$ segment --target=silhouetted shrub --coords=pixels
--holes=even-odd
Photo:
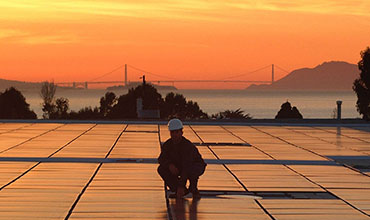
[[[281,108],[278,113],[275,117],[275,119],[302,119],[303,117],[299,111],[294,105],[293,109],[291,105],[288,101],[281,105]]]
[[[13,87],[9,87],[11,88],[6,89],[4,93],[0,93],[0,118],[3,119],[36,119],[37,117],[35,113],[31,110],[29,109],[29,105],[26,101],[24,96],[22,95],[20,91],[19,91]]]
[[[235,110],[226,110],[222,112],[217,113],[212,115],[211,117],[215,119],[252,119],[252,118],[249,113],[244,114],[244,111],[239,109]]]
[[[73,111],[72,110],[69,114],[69,118],[75,120],[94,120],[99,119],[101,118],[101,114],[99,110],[100,109],[96,107],[94,108],[90,107],[86,107],[81,109],[77,112]]]
[[[361,72],[360,73],[360,77],[354,81],[353,85],[353,89],[356,93],[358,98],[356,103],[357,111],[362,115],[364,120],[370,120],[370,49],[368,46],[367,49],[361,52],[361,55],[362,59],[358,62],[358,67]]]

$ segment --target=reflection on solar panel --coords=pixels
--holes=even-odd
[[[202,196],[200,200],[187,199],[183,200],[167,199],[163,182],[156,171],[157,167],[156,159],[160,152],[160,144],[170,137],[166,126],[154,124],[92,124],[0,123],[0,219],[258,219],[352,219],[370,219],[370,179],[369,175],[354,168],[369,169],[370,137],[368,128],[290,126],[247,126],[185,125],[183,134],[190,140],[195,143],[208,164],[205,174],[200,178],[199,187]]]

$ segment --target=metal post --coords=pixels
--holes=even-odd
[[[342,101],[339,100],[335,103],[337,103],[337,119],[340,120],[341,118],[341,109]]]
[[[136,101],[136,106],[137,104],[136,109],[137,117],[140,118],[142,118],[143,106],[143,99],[141,98],[137,98]]]
[[[274,64],[272,64],[272,79],[271,84],[275,83],[274,82]]]
[[[88,82],[85,82],[85,89],[88,89]]]

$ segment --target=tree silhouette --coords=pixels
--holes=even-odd
[[[152,85],[148,84],[143,84],[131,89],[128,92],[128,93],[119,97],[116,105],[114,105],[110,112],[107,114],[108,118],[116,119],[133,118],[137,118],[136,105],[136,101],[139,97],[143,99],[143,109],[160,109],[160,106],[163,105],[163,101],[162,97]]]
[[[46,118],[51,118],[51,115],[55,115],[56,107],[55,103],[54,102],[54,98],[56,90],[56,86],[52,81],[51,83],[47,82],[43,82],[41,86],[41,88],[40,95],[43,100],[42,107],[43,114],[43,118],[48,119]]]
[[[4,93],[0,93],[0,118],[5,119],[36,119],[37,117],[35,113],[29,109],[29,105],[26,101],[24,96],[22,95],[20,91],[19,91],[13,87],[9,87],[11,88],[6,89]]]
[[[161,108],[161,117],[164,118],[172,118],[174,117],[182,119],[191,119],[204,118],[208,118],[208,115],[202,111],[197,103],[197,102],[190,101],[186,101],[186,98],[181,94],[175,94],[172,92],[167,94],[164,100],[164,103]]]
[[[191,119],[208,119],[209,117],[206,113],[201,110],[197,102],[194,102],[190,100],[190,101],[187,102],[186,107],[186,118]]]
[[[186,99],[183,95],[179,94],[170,93],[163,99],[160,93],[158,93],[157,89],[150,84],[145,83],[134,88],[130,89],[128,93],[119,97],[116,104],[111,107],[109,112],[107,112],[106,117],[113,119],[137,118],[136,105],[136,100],[141,97],[143,101],[143,109],[150,110],[160,109],[160,117],[167,119],[173,117],[177,117],[183,119],[208,118],[208,115],[201,110],[196,102],[190,101],[186,101]],[[112,94],[106,95],[107,96],[103,99],[104,103],[114,103],[115,101],[110,102],[105,100],[114,100]],[[102,108],[102,98],[101,100],[101,110]]]
[[[53,103],[51,104],[55,107],[54,108],[53,112],[50,112],[49,115],[49,119],[68,119],[69,117],[69,112],[68,114],[69,106],[69,100],[66,98],[60,97],[62,98],[58,98],[55,102],[55,104]]]
[[[288,101],[281,105],[281,108],[278,113],[275,117],[275,119],[302,119],[303,117],[296,107],[294,105],[293,109],[291,105]]]
[[[113,107],[117,102],[117,98],[115,94],[112,92],[107,92],[104,97],[103,96],[100,100],[100,106],[99,110],[102,117],[107,117],[110,112],[112,111]]]
[[[363,51],[361,51],[361,59],[358,64],[358,67],[361,72],[360,73],[360,77],[354,81],[353,85],[353,89],[356,93],[358,98],[356,103],[357,111],[362,115],[364,120],[370,120],[370,49],[368,46],[367,49]]]
[[[164,118],[170,118],[174,117],[182,119],[185,118],[185,114],[183,111],[186,107],[186,100],[184,96],[180,94],[176,94],[172,92],[167,94],[164,100],[164,104],[162,108],[161,109],[161,117]]]

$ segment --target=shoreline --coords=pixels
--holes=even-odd
[[[314,126],[345,127],[349,126],[362,127],[368,127],[369,130],[365,130],[370,132],[370,125],[370,121],[366,121],[361,119],[347,119],[349,118],[340,120],[334,119],[261,119],[239,120],[225,120],[227,119],[221,120],[204,119],[200,120],[183,120],[184,125],[210,125],[231,126],[235,125],[242,126],[249,126],[253,125],[260,126]],[[32,120],[16,119],[0,119],[0,123],[61,123],[76,124],[80,123],[85,124],[157,124],[166,125],[169,120],[147,119],[140,120],[138,119],[110,120],[56,120],[36,119]]]

